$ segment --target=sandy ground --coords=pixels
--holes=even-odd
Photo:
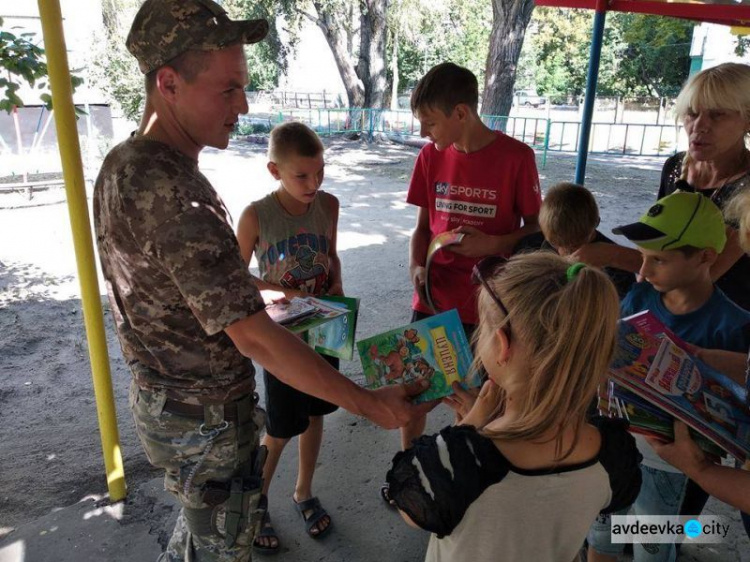
[[[0,536],[55,509],[75,503],[85,497],[106,494],[106,488],[70,228],[62,189],[39,192],[30,202],[24,194],[1,194],[0,202]],[[345,291],[362,299],[358,337],[364,337],[409,321],[408,239],[417,214],[405,203],[406,187],[417,149],[393,145],[336,140],[328,142],[325,188],[341,199],[339,241]],[[336,412],[329,418],[315,488],[335,519],[336,531],[324,544],[307,540],[290,504],[297,454],[290,446],[271,490],[271,508],[285,548],[278,560],[419,560],[427,537],[407,528],[378,502],[377,489],[398,446],[398,434],[381,430],[345,412]],[[590,157],[587,184],[598,198],[602,214],[602,231],[606,233],[616,224],[636,219],[654,199],[662,158]],[[265,168],[264,147],[236,140],[226,152],[205,151],[200,166],[217,188],[235,219],[247,204],[275,187]],[[105,298],[105,318],[125,470],[130,491],[160,475],[149,467],[136,439],[127,406],[129,375],[122,359]],[[750,547],[735,512],[712,500],[707,510],[730,517],[734,527],[732,540],[720,546],[685,548],[682,560],[746,560]],[[575,158],[555,153],[540,172],[543,188],[574,176]],[[148,523],[163,545],[173,513],[145,509],[135,517]],[[430,430],[449,422],[448,412],[436,411],[430,418]],[[343,373],[358,379],[359,366],[357,361],[342,364]]]

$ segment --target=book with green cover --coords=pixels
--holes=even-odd
[[[457,311],[454,309],[356,342],[368,388],[378,388],[385,385],[403,383],[425,378],[430,382],[430,387],[415,399],[417,403],[441,398],[453,394],[452,383],[458,381],[466,388],[480,386],[480,374],[472,368],[472,353]]]
[[[319,353],[346,360],[352,360],[354,352],[356,326],[360,300],[356,298],[343,296],[326,296],[317,297],[331,305],[346,311],[345,313],[324,324],[310,329],[307,336],[308,343]]]

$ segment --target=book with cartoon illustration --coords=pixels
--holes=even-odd
[[[451,231],[447,231],[436,235],[429,244],[426,257],[425,270],[425,295],[429,306],[436,314],[440,312],[435,303],[431,292],[430,279],[430,269],[433,258],[437,252],[446,247],[451,245],[458,244],[462,241],[464,234]]]
[[[421,402],[442,398],[453,393],[451,386],[453,382],[459,382],[466,388],[480,386],[480,374],[472,368],[472,353],[457,311],[454,309],[357,342],[357,348],[361,359],[367,387],[378,388],[385,385],[409,382],[422,378],[429,379],[430,387],[416,398],[414,402]]]
[[[750,458],[750,415],[745,407],[746,390],[728,377],[705,364],[675,342],[653,322],[647,331],[639,321],[633,322],[630,317],[621,320],[616,358],[609,370],[610,377],[625,392],[615,389],[614,395],[628,411],[632,426],[644,433],[660,436],[653,428],[655,411],[670,419],[677,418],[730,454],[740,459]],[[656,408],[649,411],[643,406],[644,401]],[[640,400],[632,400],[631,395],[637,396]],[[653,333],[662,333],[661,338]]]
[[[307,339],[308,343],[319,353],[346,360],[352,360],[354,351],[356,327],[359,307],[359,298],[326,295],[318,298],[334,307],[341,309],[344,313],[321,325],[308,330]]]

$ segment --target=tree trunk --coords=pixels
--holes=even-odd
[[[120,27],[117,15],[118,13],[118,7],[115,0],[103,0],[102,5],[102,19],[105,32],[110,39],[116,35]]]
[[[389,0],[361,0],[360,49],[357,73],[364,85],[365,97],[365,107],[379,109],[384,107],[385,93],[387,84],[385,59],[386,41],[387,36],[386,17]]]
[[[320,1],[314,1],[313,5],[318,13],[316,18],[299,9],[300,13],[313,21],[322,31],[331,50],[344,85],[350,107],[383,108],[385,99],[386,79],[385,57],[386,41],[386,16],[389,0],[360,0],[360,52],[357,67],[353,64],[350,50],[352,46],[351,37],[347,35],[347,26],[342,23],[342,18],[350,17],[351,12],[345,9],[343,13],[335,13],[332,6]]]
[[[327,11],[321,2],[314,2],[313,4],[317,11],[318,16],[315,22],[322,31],[331,50],[340,75],[342,79],[347,96],[349,107],[363,107],[365,102],[365,87],[362,80],[358,76],[347,49],[347,43],[343,27],[336,19],[335,14]]]
[[[398,28],[393,32],[392,43],[391,68],[392,80],[391,96],[390,105],[390,109],[395,111],[399,109],[398,93],[399,85],[399,73],[398,75],[399,68],[398,64],[399,44],[399,35]]]
[[[530,20],[534,5],[533,0],[493,0],[493,21],[486,67],[486,75],[482,110],[482,114],[508,116],[511,108],[518,61],[523,43],[527,26]]]

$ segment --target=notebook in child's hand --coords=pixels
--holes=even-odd
[[[480,375],[472,366],[471,350],[457,311],[454,309],[356,342],[361,359],[367,387],[376,388],[389,384],[405,383],[424,378],[430,381],[430,387],[415,399],[417,403],[445,397],[453,393],[451,386],[454,381],[460,382],[465,388],[480,386]]]
[[[354,351],[356,327],[359,307],[359,298],[326,295],[318,298],[334,307],[341,308],[345,313],[324,324],[308,330],[307,342],[319,353],[346,360],[352,360]]]

